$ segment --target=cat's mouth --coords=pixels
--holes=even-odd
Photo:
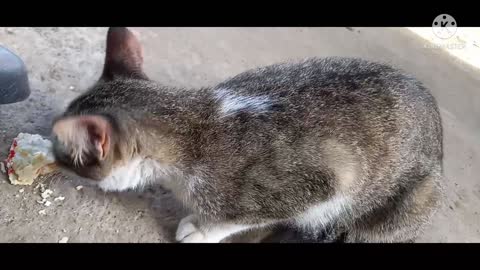
[[[63,174],[68,177],[82,182],[82,185],[87,186],[98,187],[101,180],[97,180],[85,177],[84,177],[69,169],[65,167],[60,165],[59,167],[58,165],[58,170]]]
[[[110,171],[108,175],[104,176],[97,172],[97,173],[88,168],[73,168],[66,165],[59,164],[59,171],[66,176],[72,179],[80,181],[86,185],[84,186],[90,186],[98,188],[106,192],[117,192],[136,189],[140,186],[139,183],[143,178],[138,173],[136,169],[138,164],[134,162],[134,164],[130,167],[120,167]]]

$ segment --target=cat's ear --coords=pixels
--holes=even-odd
[[[63,118],[56,121],[53,126],[53,132],[58,142],[62,144],[64,148],[70,155],[74,164],[79,165],[84,165],[92,158],[98,161],[104,160],[108,155],[111,145],[111,135],[112,130],[111,125],[107,119],[101,116],[91,115],[86,115],[82,116],[75,116]]]
[[[132,78],[147,79],[147,77],[143,71],[143,52],[141,44],[132,32],[125,27],[112,27],[108,29],[106,44],[106,53],[103,73],[102,75],[102,79],[107,80],[112,80],[116,77],[123,77]]]

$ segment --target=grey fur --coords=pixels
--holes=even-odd
[[[54,149],[58,160],[81,175],[99,180],[110,172],[117,162],[129,160],[137,156],[150,158],[168,164],[188,177],[178,178],[180,187],[191,190],[175,193],[181,201],[204,221],[249,224],[281,224],[299,231],[304,235],[319,235],[328,229],[320,224],[316,227],[297,226],[295,220],[312,206],[321,204],[340,193],[350,198],[348,205],[327,226],[346,242],[401,242],[414,240],[435,211],[439,203],[442,174],[442,129],[440,115],[434,98],[416,79],[392,67],[359,59],[330,57],[319,59],[315,58],[295,63],[283,63],[244,72],[214,87],[194,90],[168,88],[143,77],[118,77],[114,79],[102,79],[83,95],[73,101],[62,117],[80,115],[102,115],[108,118],[114,128],[113,146],[108,159],[101,161],[93,157],[86,167],[74,168],[58,141]],[[235,96],[269,98],[258,111],[254,106],[243,106],[226,116],[220,113],[222,98],[218,96],[218,91],[226,91]],[[203,181],[189,186],[192,177]],[[350,171],[348,176],[343,176],[343,169]]]

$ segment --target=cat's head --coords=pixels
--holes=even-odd
[[[53,144],[53,152],[58,164],[63,168],[84,178],[100,182],[117,174],[116,169],[129,162],[131,157],[126,157],[125,145],[119,134],[120,125],[115,118],[105,114],[99,113],[99,108],[90,109],[88,99],[98,97],[98,93],[108,87],[113,89],[116,84],[133,79],[142,80],[148,80],[142,68],[143,62],[142,47],[132,32],[125,28],[109,28],[107,36],[106,54],[103,72],[99,80],[86,94],[76,99],[67,109],[65,113],[54,121],[52,131],[54,139]],[[78,104],[84,106],[80,111]],[[127,91],[135,89],[123,89]]]

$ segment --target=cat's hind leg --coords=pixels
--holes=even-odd
[[[382,208],[376,210],[356,222],[352,229],[348,231],[346,242],[404,242],[408,243],[414,241],[428,224],[432,216],[441,204],[442,194],[442,178],[440,172],[432,172],[432,173],[419,179],[411,190],[399,193],[397,197],[393,198]]]

